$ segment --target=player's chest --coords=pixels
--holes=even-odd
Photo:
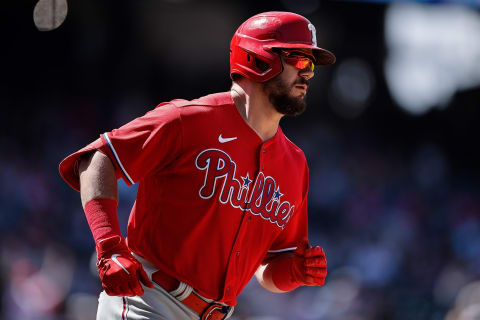
[[[185,171],[191,173],[190,185],[201,200],[208,201],[215,201],[220,205],[247,211],[282,228],[286,225],[296,209],[301,205],[305,180],[298,163],[293,163],[276,144],[253,143],[240,134],[219,133],[208,137],[202,142],[185,148],[185,158],[181,161]]]

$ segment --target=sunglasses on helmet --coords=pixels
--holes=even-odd
[[[299,69],[307,69],[310,71],[314,71],[314,65],[313,58],[309,56],[304,52],[300,51],[292,51],[280,50],[280,54],[284,57],[285,62]]]

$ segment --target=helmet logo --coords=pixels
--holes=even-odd
[[[316,30],[313,24],[309,23],[308,25],[308,29],[312,32],[312,38],[313,46],[317,46],[316,31]]]

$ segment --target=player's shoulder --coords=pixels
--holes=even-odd
[[[211,94],[195,99],[191,100],[179,99],[175,99],[171,101],[163,103],[157,106],[157,108],[168,105],[172,106],[176,108],[187,109],[207,109],[229,105],[233,104],[233,101],[230,95],[230,92],[222,92],[220,93],[215,93]]]

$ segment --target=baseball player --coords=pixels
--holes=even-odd
[[[82,204],[96,245],[99,275],[104,289],[99,298],[97,319],[227,319],[232,313],[237,297],[254,274],[262,286],[273,292],[288,292],[300,286],[322,286],[328,270],[325,254],[321,247],[309,245],[307,231],[308,168],[303,152],[285,137],[278,123],[284,115],[298,115],[304,111],[309,81],[314,75],[314,66],[334,64],[335,57],[331,52],[317,47],[315,28],[306,18],[290,12],[268,12],[253,16],[241,25],[232,38],[230,49],[230,73],[233,83],[230,91],[212,94],[192,101],[175,100],[158,105],[155,109],[117,129],[101,134],[97,140],[63,160],[60,165],[60,174],[70,186],[81,193]],[[130,214],[126,240],[121,236],[117,214],[117,181],[121,177],[129,186],[138,183],[137,197]]]

